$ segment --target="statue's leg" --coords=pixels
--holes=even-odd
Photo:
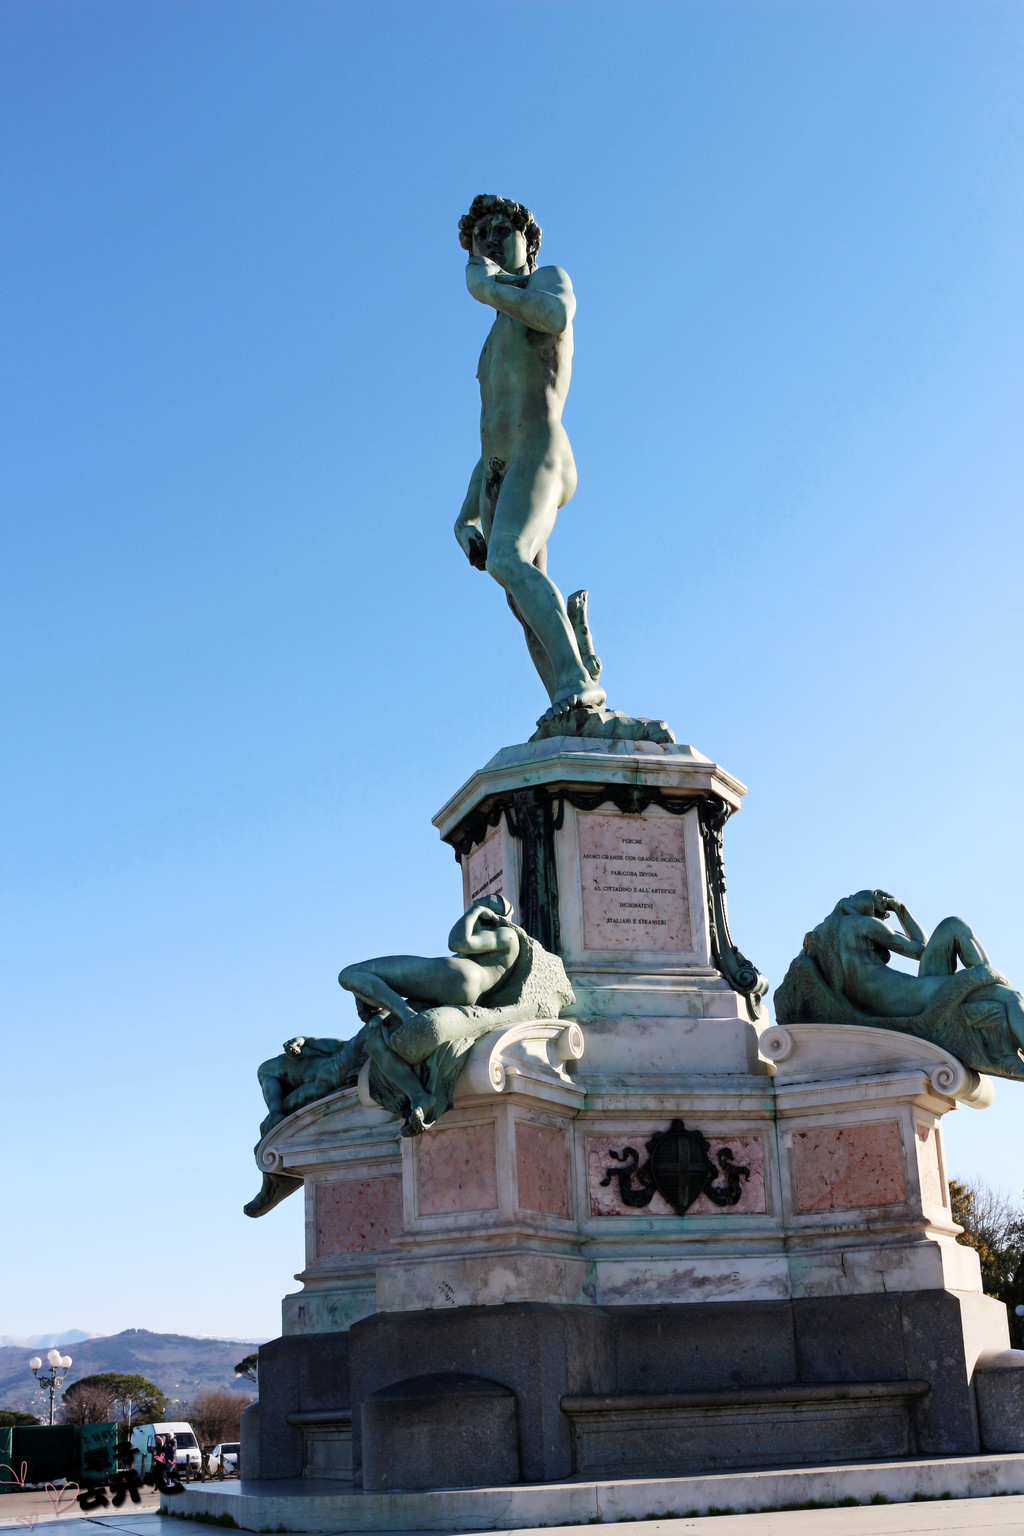
[[[344,1087],[357,1070],[363,1059],[366,1029],[343,1044],[342,1048],[332,1056],[321,1058],[320,1063],[307,1079],[288,1096],[285,1102],[288,1113],[309,1103],[314,1102]]]
[[[388,1043],[390,1051],[414,1066],[421,1064],[442,1044],[462,1040],[474,1033],[474,1020],[460,1007],[432,1007],[391,1032]],[[476,1024],[479,1032],[485,1032],[493,1026],[488,1022]]]
[[[531,659],[548,695],[549,699],[554,700],[556,685],[555,675],[546,651],[542,644],[520,612],[511,593],[506,593],[507,603],[522,627]]]
[[[281,1079],[274,1070],[275,1060],[273,1059],[262,1064],[258,1070],[258,1080],[269,1112],[261,1129],[261,1136],[271,1126],[284,1117],[284,1089]]]
[[[1024,997],[1007,984],[995,983],[979,988],[973,992],[964,1010],[972,1027],[984,1027],[988,1021],[985,1016],[987,1009],[991,1014],[1000,1016],[1000,1024],[1009,1030],[1014,1052],[1024,1050]]]
[[[939,923],[924,948],[919,965],[919,976],[947,976],[955,973],[958,959],[965,967],[990,964],[989,957],[968,924],[956,917],[947,917]]]
[[[414,1070],[401,1056],[397,1055],[385,1039],[382,1026],[378,1023],[368,1026],[365,1041],[367,1052],[382,1075],[402,1094],[409,1100],[411,1118],[419,1111],[420,1123],[429,1124],[435,1116],[435,1101]]]
[[[486,988],[493,984],[493,974],[473,960],[459,957],[427,957],[396,955],[367,960],[345,968],[339,975],[340,984],[357,995],[386,1009],[402,1022],[415,1018],[418,1012],[404,1000],[410,998],[427,1000],[428,1004],[472,1005]]]
[[[1006,1008],[1007,1022],[1017,1048],[1018,1053],[1024,1052],[1024,997],[1009,987],[999,987],[998,990]]]
[[[261,1189],[255,1197],[243,1207],[244,1213],[254,1218],[264,1214],[297,1189],[301,1189],[303,1184],[302,1178],[287,1174],[273,1173],[263,1173]]]
[[[339,974],[339,985],[354,993],[358,999],[382,1009],[400,1021],[404,1021],[415,1016],[415,1010],[410,1008],[404,998],[391,987],[376,971],[369,968],[373,961],[365,965],[359,964],[347,967]]]
[[[547,450],[547,445],[522,449],[508,467],[500,489],[489,534],[487,569],[508,593],[521,620],[543,645],[554,676],[553,714],[580,704],[597,706],[605,702],[605,692],[594,683],[582,661],[574,631],[558,588],[534,560],[549,538],[564,491],[565,468],[559,457]]]

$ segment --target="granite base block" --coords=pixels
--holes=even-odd
[[[306,1428],[318,1422],[309,1416],[349,1414],[349,1333],[326,1333],[286,1336],[261,1346],[259,1353],[260,1387],[256,1461],[262,1479],[292,1479],[315,1475],[308,1465]]]
[[[504,1384],[517,1398],[521,1473],[525,1481],[545,1482],[574,1475],[571,1424],[560,1408],[562,1396],[613,1389],[611,1331],[603,1309],[581,1306],[523,1303],[489,1307],[469,1307],[414,1313],[379,1314],[354,1326],[350,1333],[352,1406],[361,1405],[381,1390],[420,1375],[471,1374]],[[354,1462],[358,1469],[377,1452],[363,1445],[362,1436],[369,1426],[354,1418]]]
[[[288,1424],[299,1429],[303,1437],[303,1476],[308,1478],[327,1479],[351,1485],[353,1480],[352,1455],[352,1420],[349,1410],[320,1410],[289,1414]]]
[[[981,1355],[975,1369],[974,1381],[982,1443],[992,1452],[1024,1452],[1024,1351],[1008,1349]]]
[[[240,1419],[240,1431],[239,1460],[240,1468],[244,1468],[246,1477],[255,1480],[260,1480],[259,1405],[258,1401],[251,1404],[242,1411]]]
[[[591,1474],[597,1466],[608,1477],[869,1457],[963,1455],[1024,1445],[1024,1375],[1008,1345],[1005,1308],[991,1298],[938,1291],[777,1301],[599,1307],[529,1303],[375,1315],[356,1324],[348,1335],[288,1337],[262,1349],[258,1462],[263,1479],[350,1475],[339,1448],[341,1418],[352,1419],[351,1475],[356,1488],[370,1475],[383,1486],[408,1486],[411,1474],[395,1470],[393,1409],[363,1411],[369,1403],[409,1398],[415,1377],[480,1376],[509,1395],[501,1414],[516,1413],[519,1473],[526,1482],[548,1483]],[[442,1393],[401,1411],[409,1419],[410,1466],[419,1465],[417,1445],[446,1440],[452,1409]],[[311,1442],[332,1437],[338,1452],[334,1466]],[[1010,1359],[1015,1369],[995,1369],[996,1359]]]
[[[910,1413],[915,1400],[929,1393],[928,1383],[901,1382],[763,1388],[732,1392],[619,1395],[561,1400],[563,1410],[573,1423],[575,1473],[584,1477],[640,1477],[799,1463],[812,1464],[854,1459],[869,1460],[906,1456],[915,1449]]]
[[[518,1483],[520,1475],[516,1394],[504,1385],[475,1376],[452,1374],[421,1377],[383,1389],[362,1403],[362,1487],[367,1491],[397,1489],[464,1488]]]

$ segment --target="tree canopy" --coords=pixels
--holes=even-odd
[[[951,1216],[964,1229],[957,1241],[978,1252],[984,1293],[1005,1303],[1008,1310],[1011,1344],[1020,1348],[1024,1338],[1022,1320],[1016,1316],[1015,1306],[1024,1304],[1024,1209],[1010,1198],[993,1191],[983,1184],[973,1185],[954,1179],[949,1181]]]
[[[212,1446],[220,1442],[237,1441],[240,1435],[240,1419],[242,1411],[250,1405],[251,1399],[240,1390],[213,1390],[200,1393],[183,1413],[203,1445]]]
[[[0,1427],[26,1427],[40,1425],[40,1419],[31,1414],[9,1409],[0,1409]]]
[[[247,1378],[255,1383],[258,1383],[258,1351],[246,1356],[234,1366],[236,1376]]]
[[[152,1382],[140,1375],[105,1372],[82,1377],[71,1385],[63,1395],[65,1404],[86,1388],[104,1392],[119,1406],[121,1419],[130,1426],[142,1422],[163,1420],[168,1403],[165,1394]]]
[[[115,1417],[114,1400],[108,1389],[85,1382],[79,1382],[75,1390],[65,1393],[58,1414],[59,1421],[64,1424],[80,1425],[112,1422]]]

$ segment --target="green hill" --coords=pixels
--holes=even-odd
[[[236,1389],[250,1397],[256,1392],[252,1382],[234,1377],[233,1365],[255,1349],[254,1341],[229,1341],[150,1332],[142,1329],[129,1329],[112,1336],[91,1338],[63,1348],[74,1359],[65,1386],[81,1377],[101,1372],[140,1373],[164,1391],[173,1407],[190,1401],[202,1389]],[[27,1364],[33,1353],[46,1354],[24,1346],[0,1347],[0,1407],[32,1412],[44,1418],[44,1398]]]

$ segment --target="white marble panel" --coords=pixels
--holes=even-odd
[[[690,918],[685,849],[685,831],[682,818],[584,812],[577,815],[585,950],[633,950],[691,952],[693,947]]]
[[[500,826],[495,829],[464,858],[465,878],[464,887],[466,910],[475,902],[493,894],[506,895],[502,832]]]
[[[785,1300],[791,1297],[789,1267],[785,1255],[762,1254],[736,1255],[727,1256],[650,1258],[598,1260],[595,1265],[597,1302],[601,1305],[656,1303],[693,1303],[734,1300]]]
[[[449,1253],[442,1256],[398,1261],[377,1272],[377,1308],[378,1312],[435,1310],[452,1307],[490,1305],[538,1300],[559,1304],[579,1304],[587,1300],[585,1289],[590,1268],[585,1260],[574,1254],[532,1251],[521,1241],[482,1252]]]

